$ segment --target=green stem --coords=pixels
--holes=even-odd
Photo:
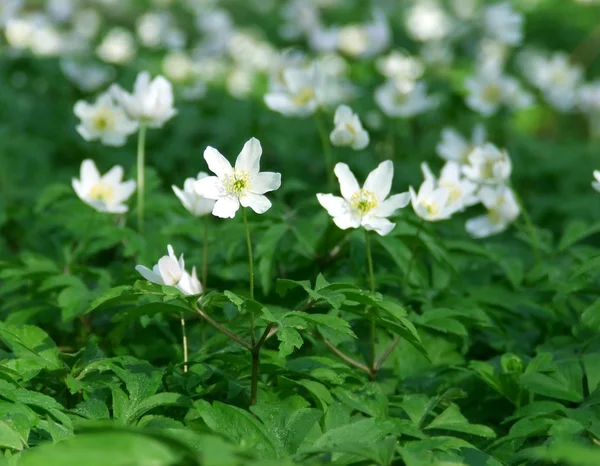
[[[424,222],[422,218],[417,228],[417,232],[416,233],[411,251],[406,274],[404,278],[403,284],[406,285],[409,283],[410,276],[415,256],[415,253],[418,246],[418,242],[422,229]]]
[[[138,230],[143,232],[144,220],[144,199],[145,177],[145,151],[146,125],[141,124],[139,128],[138,136],[137,159],[137,212]]]
[[[202,286],[205,291],[207,286],[208,262],[208,219],[209,218],[205,217],[204,222],[203,242],[202,261]]]
[[[320,137],[323,150],[325,158],[327,175],[327,180],[329,189],[332,190],[334,189],[334,171],[333,173],[334,166],[333,153],[331,148],[331,144],[328,137],[324,124],[319,114],[315,113],[315,120],[318,132]]]
[[[248,224],[247,217],[246,208],[242,207],[242,212],[245,229],[247,247],[248,251],[249,269],[250,293],[250,298],[254,301],[254,273],[253,256],[250,232]],[[254,319],[254,315],[252,312],[250,315],[251,320],[250,327],[250,334],[252,345],[254,345],[255,338],[254,335],[254,330],[255,324]]]
[[[516,189],[510,188],[513,192],[516,200],[519,205],[522,215],[530,235],[532,247],[536,263],[536,264],[540,264],[539,244],[535,231],[532,220],[522,200],[515,190]]]
[[[365,234],[366,252],[368,268],[369,281],[370,291],[375,293],[375,281],[374,276],[372,254],[370,238],[368,230],[364,229]],[[376,336],[376,327],[375,320],[371,318],[370,335],[370,342],[371,364],[371,369],[375,368],[376,360],[376,348],[375,344]]]
[[[188,345],[186,328],[186,324],[183,313],[181,313],[180,318],[182,333],[182,344],[183,348],[184,366],[184,373],[187,373],[188,369]]]

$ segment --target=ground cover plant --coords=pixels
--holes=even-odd
[[[600,155],[599,4],[592,0],[404,0],[89,0],[4,0],[0,1],[0,459],[0,464],[26,466],[325,465],[487,466],[545,464],[593,466],[600,464],[600,242]]]

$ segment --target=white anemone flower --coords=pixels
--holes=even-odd
[[[100,142],[108,146],[113,146],[117,147],[125,144],[127,137],[137,131],[138,127],[138,123],[130,119],[121,107],[115,104],[111,96],[107,93],[99,96],[93,105],[81,100],[74,105],[74,113],[82,121],[76,128],[79,134],[87,141],[100,140]]]
[[[336,164],[334,171],[339,181],[342,198],[331,194],[316,194],[319,202],[333,218],[334,223],[341,229],[357,228],[361,226],[367,230],[373,230],[382,236],[388,235],[395,225],[387,218],[393,215],[395,211],[408,205],[410,197],[408,192],[393,195],[388,198],[391,188],[394,170],[392,161],[388,160],[383,162],[369,174],[361,189],[355,177],[346,164],[342,163]]]
[[[357,114],[354,113],[351,108],[345,105],[340,105],[337,109],[334,116],[334,123],[335,127],[330,136],[330,140],[334,146],[349,146],[356,150],[364,149],[369,144],[369,134],[363,127]]]
[[[393,80],[389,80],[375,90],[375,100],[384,114],[390,117],[412,117],[422,113],[436,106],[439,100],[426,94],[426,85],[421,82],[397,82]]]
[[[462,167],[463,174],[472,181],[483,184],[501,184],[506,182],[511,175],[512,167],[512,163],[508,154],[505,150],[501,150],[491,143],[487,143],[482,146],[475,148],[469,155],[467,164]]]
[[[113,96],[123,107],[130,117],[138,121],[142,124],[154,128],[162,127],[164,123],[173,117],[178,112],[173,106],[174,99],[172,86],[170,82],[162,76],[158,76],[151,80],[149,72],[140,72],[135,80],[133,94],[128,93],[119,86],[115,84],[111,86],[110,91]]]
[[[215,201],[204,197],[197,194],[194,188],[195,182],[208,177],[209,175],[204,172],[200,172],[196,178],[191,177],[185,179],[183,190],[173,184],[172,188],[175,194],[189,213],[196,217],[201,217],[211,213],[215,205]]]
[[[213,215],[223,218],[233,218],[240,206],[249,207],[259,215],[265,212],[273,205],[264,194],[278,189],[281,184],[281,174],[272,172],[260,172],[260,160],[262,153],[262,148],[259,142],[255,137],[246,142],[238,156],[234,168],[230,163],[219,151],[212,147],[207,147],[203,155],[209,168],[217,176],[211,176],[195,181],[194,188],[197,194],[216,201],[212,211]]]
[[[471,139],[470,141],[464,137],[456,130],[448,127],[443,129],[441,134],[442,140],[437,144],[436,149],[437,154],[442,158],[448,161],[454,161],[463,164],[468,162],[468,156],[474,148],[483,145],[486,141],[486,129],[481,123],[474,127]]]
[[[592,186],[596,191],[600,192],[600,171],[598,170],[594,170],[593,175],[595,179],[596,180],[592,182]]]
[[[125,203],[135,190],[136,184],[134,180],[122,181],[123,175],[123,168],[117,165],[101,176],[94,162],[89,159],[87,159],[82,162],[80,170],[80,179],[73,178],[72,183],[73,188],[80,199],[84,202],[100,212],[113,213],[124,213],[128,211],[128,207]]]
[[[323,101],[321,94],[322,86],[322,77],[319,73],[316,66],[314,64],[306,68],[296,68],[298,67],[283,69],[282,74],[284,88],[276,91],[265,94],[264,99],[266,105],[272,110],[280,113],[286,116],[291,116],[306,117],[312,115]]]
[[[411,185],[409,188],[412,206],[417,216],[426,221],[439,221],[448,219],[455,211],[449,205],[450,191],[447,187],[437,186],[435,180],[427,177],[420,187],[417,194]]]
[[[196,268],[194,267],[190,275],[185,269],[185,264],[183,254],[178,259],[175,254],[172,246],[168,244],[168,255],[161,257],[151,270],[143,265],[137,265],[134,269],[147,280],[156,284],[175,287],[185,295],[193,295],[202,293],[203,289],[201,284],[197,276]]]
[[[479,196],[483,205],[487,208],[488,212],[484,215],[469,219],[466,223],[465,228],[470,235],[476,238],[483,238],[504,231],[520,214],[520,208],[514,193],[510,188],[504,185],[500,185],[495,187],[487,186],[483,187],[479,192]]]
[[[467,207],[471,206],[479,202],[479,198],[475,194],[478,188],[477,184],[462,176],[461,167],[459,163],[452,161],[448,161],[441,170],[439,180],[435,177],[426,162],[421,164],[421,169],[426,180],[433,181],[435,187],[440,187],[448,189],[449,193],[446,205],[453,213],[462,211]]]
[[[490,116],[496,113],[501,106],[505,105],[512,108],[524,108],[532,105],[532,97],[522,89],[519,83],[515,78],[503,75],[496,70],[488,70],[485,71],[481,70],[477,75],[469,77],[465,81],[465,87],[468,93],[466,101],[467,105],[472,109],[485,116]]]
[[[136,52],[135,41],[133,34],[126,29],[119,27],[115,27],[108,32],[96,50],[96,52],[100,59],[108,63],[119,64],[123,64],[131,60],[134,56]]]
[[[508,45],[515,46],[520,44],[523,38],[523,16],[519,13],[514,11],[509,2],[502,2],[486,6],[483,11],[483,23],[486,34],[492,39],[502,42]]]

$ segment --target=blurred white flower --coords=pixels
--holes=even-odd
[[[305,69],[292,68],[283,70],[283,78],[285,89],[267,93],[264,97],[265,104],[272,110],[287,116],[294,116],[305,117],[313,114],[321,103],[322,77],[314,64]]]
[[[330,194],[317,194],[318,201],[333,218],[334,223],[341,229],[357,228],[362,226],[367,230],[373,230],[382,236],[389,234],[395,225],[387,218],[393,215],[395,211],[408,205],[410,197],[408,192],[389,196],[392,184],[394,169],[392,161],[388,160],[383,162],[369,174],[362,188],[360,188],[359,184],[347,165],[343,163],[336,164],[334,171],[340,183],[341,197]]]
[[[81,91],[88,92],[94,91],[106,85],[113,77],[115,73],[113,68],[109,65],[94,63],[80,63],[72,59],[66,58],[60,59],[60,67],[66,77],[78,87]]]
[[[203,155],[209,168],[217,176],[211,176],[195,181],[194,188],[197,194],[216,201],[212,211],[213,215],[223,218],[233,218],[240,206],[249,207],[258,214],[264,213],[271,207],[271,203],[264,194],[279,189],[281,182],[281,174],[272,172],[259,172],[262,149],[259,141],[255,138],[251,138],[244,146],[237,158],[234,168],[225,157],[212,147],[207,147]]]
[[[98,33],[102,20],[100,15],[94,8],[87,8],[85,9],[80,9],[75,12],[73,20],[73,28],[75,33],[81,37],[88,39],[93,37]]]
[[[185,179],[183,190],[174,185],[172,187],[174,192],[188,212],[197,217],[204,216],[212,212],[215,204],[214,200],[206,198],[197,194],[194,188],[195,182],[209,176],[206,172],[201,172],[197,175],[197,179],[192,177]]]
[[[4,0],[0,5],[0,28],[5,27],[8,22],[16,17],[19,12],[23,6],[23,0]]]
[[[397,50],[392,50],[387,56],[379,58],[377,61],[377,69],[385,77],[398,82],[404,82],[413,83],[416,81],[423,75],[424,67],[420,60],[416,58]]]
[[[600,171],[598,170],[594,170],[593,173],[593,175],[595,179],[596,180],[592,182],[592,186],[596,191],[600,192]]]
[[[444,67],[450,65],[454,59],[454,53],[448,41],[440,40],[438,41],[431,41],[427,42],[420,47],[420,56],[425,64],[432,66],[440,66]]]
[[[43,56],[54,56],[59,55],[63,46],[63,38],[57,29],[51,25],[47,25],[39,28],[35,28],[32,34],[30,47],[33,54]]]
[[[305,0],[287,0],[280,10],[283,20],[279,27],[279,33],[283,38],[293,40],[298,39],[303,35],[319,27],[320,27],[320,17],[318,9],[313,2]]]
[[[521,64],[527,77],[533,85],[540,89],[546,101],[559,110],[565,112],[571,111],[577,102],[577,89],[583,78],[583,71],[581,67],[570,63],[569,56],[562,52],[557,52],[548,58],[540,54],[530,53],[521,54]]]
[[[156,284],[176,287],[183,295],[193,295],[202,293],[202,286],[197,276],[196,268],[194,266],[190,275],[185,269],[185,264],[183,254],[177,259],[172,246],[168,244],[168,254],[160,258],[157,264],[155,264],[151,270],[142,265],[136,265],[135,270],[147,280]]]
[[[147,47],[156,47],[160,45],[162,37],[167,26],[168,17],[164,15],[153,12],[148,12],[138,18],[136,22],[136,31],[139,38],[143,45]]]
[[[119,27],[115,27],[108,32],[96,50],[97,55],[105,62],[117,64],[123,64],[130,61],[134,57],[136,50],[135,41],[131,32],[126,29]]]
[[[477,75],[469,77],[465,81],[465,87],[468,92],[466,102],[469,107],[485,116],[490,116],[496,113],[503,104],[511,108],[524,108],[532,105],[532,97],[522,89],[518,81],[514,78],[495,72],[486,72],[480,71]]]
[[[82,121],[76,128],[79,134],[87,141],[100,140],[100,142],[108,146],[121,146],[125,144],[127,137],[137,131],[138,127],[138,123],[130,119],[122,108],[116,104],[108,93],[104,93],[97,98],[94,104],[90,104],[82,100],[76,102],[74,106],[74,113]]]
[[[373,10],[373,21],[362,24],[352,24],[346,25],[340,28],[338,36],[338,47],[341,52],[354,57],[371,57],[380,53],[389,46],[391,39],[391,30],[387,19],[384,13],[380,9]]]
[[[353,113],[352,109],[345,105],[340,105],[337,109],[334,116],[334,123],[335,127],[330,136],[330,140],[334,146],[349,146],[356,150],[364,149],[369,144],[369,134],[364,129],[357,114]]]
[[[33,54],[44,56],[52,56],[57,55],[61,52],[63,44],[63,38],[47,16],[39,13],[35,13],[24,16],[9,18],[6,24],[4,31],[5,36],[8,43],[12,48],[19,50],[25,50],[29,49]]]
[[[487,214],[470,219],[466,223],[465,228],[470,235],[476,238],[483,238],[504,231],[513,221],[517,219],[520,213],[520,207],[512,190],[503,184],[495,187],[485,186],[481,188],[478,194],[482,203],[488,210]]]
[[[486,35],[491,38],[512,46],[520,45],[523,37],[523,16],[519,13],[514,11],[510,3],[506,1],[485,6],[483,13],[483,22]]]
[[[578,89],[578,106],[583,112],[594,115],[600,114],[600,80],[599,80],[583,85]]]
[[[406,20],[406,26],[408,34],[415,40],[424,42],[443,39],[450,33],[453,26],[452,20],[436,0],[418,0],[414,4],[407,13]]]
[[[421,164],[421,169],[426,181],[431,181],[434,185],[434,189],[439,187],[446,188],[449,192],[448,198],[446,203],[447,207],[452,213],[465,210],[464,209],[475,204],[480,201],[474,193],[477,191],[478,185],[462,176],[461,167],[459,163],[452,161],[447,161],[441,171],[438,180],[425,162]]]
[[[438,98],[426,95],[426,85],[422,82],[412,83],[399,83],[389,80],[375,90],[375,100],[383,113],[390,117],[412,117],[422,113],[438,105]]]
[[[173,91],[171,83],[162,76],[158,76],[151,80],[149,72],[140,72],[137,77],[134,86],[133,93],[131,94],[122,89],[119,85],[113,84],[110,89],[111,94],[120,104],[125,110],[130,117],[149,127],[154,128],[162,127],[164,123],[173,117],[178,112],[173,106]]]
[[[230,73],[227,75],[225,83],[228,92],[235,98],[242,99],[250,95],[254,87],[256,76],[256,72],[249,68],[241,66],[238,66],[231,69]]]
[[[491,143],[487,143],[483,145],[475,148],[468,156],[468,163],[462,167],[463,174],[472,181],[483,184],[501,184],[506,182],[510,177],[512,170],[512,163],[508,154],[505,150],[501,150]]]
[[[87,159],[82,162],[80,170],[80,179],[72,178],[72,186],[79,198],[84,202],[100,212],[113,213],[124,213],[128,211],[128,207],[125,203],[135,190],[136,184],[134,180],[122,181],[123,175],[123,168],[117,165],[101,176],[94,162],[89,159]]]
[[[440,221],[450,218],[454,211],[449,205],[450,191],[448,188],[437,186],[433,179],[425,179],[419,189],[417,194],[411,185],[409,188],[412,206],[416,215],[426,221]]]
[[[75,0],[47,0],[46,8],[50,17],[55,21],[60,22],[65,22],[69,20],[73,16],[75,8]]]
[[[474,148],[483,145],[486,141],[486,129],[481,123],[474,127],[470,142],[453,128],[443,128],[441,135],[442,139],[436,147],[437,154],[442,158],[448,161],[454,161],[463,164],[468,162],[468,156]]]
[[[166,77],[176,82],[182,82],[190,80],[193,76],[195,71],[193,60],[185,52],[177,51],[166,53],[162,62],[162,69]]]

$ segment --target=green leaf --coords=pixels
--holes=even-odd
[[[303,345],[303,340],[300,334],[296,329],[289,327],[280,328],[276,335],[280,342],[279,349],[279,353],[280,357],[285,357],[289,355],[293,352],[295,348],[299,349]]]
[[[84,314],[90,313],[104,304],[114,304],[128,302],[138,298],[132,295],[132,286],[123,285],[111,288],[104,292],[91,303],[84,312]]]
[[[470,424],[468,420],[460,413],[459,408],[455,405],[450,405],[425,428],[426,430],[431,429],[438,429],[454,431],[487,438],[495,438],[496,436],[495,432],[487,426],[475,424]]]
[[[162,393],[156,394],[144,399],[135,405],[131,404],[125,418],[127,423],[130,423],[138,419],[149,411],[158,407],[165,406],[173,406],[192,407],[191,402],[184,396],[177,393],[162,392]]]
[[[558,246],[559,251],[564,251],[574,244],[600,231],[600,223],[589,225],[583,222],[577,220],[568,224]]]
[[[7,421],[0,419],[0,448],[7,448],[15,450],[21,450],[25,447],[25,443],[21,436]]]
[[[556,378],[546,374],[538,373],[527,373],[522,375],[519,380],[523,387],[532,392],[545,396],[562,400],[577,402],[583,401],[582,395],[568,386],[568,382],[566,382],[562,376],[557,380]]]
[[[532,459],[549,461],[555,464],[561,464],[567,466],[597,466],[600,462],[600,450],[594,445],[589,445],[570,439],[559,438],[554,440],[546,445],[534,448],[528,451],[527,455]]]
[[[60,370],[63,366],[60,358],[60,354],[55,344],[43,330],[37,327],[29,325],[21,325],[19,326],[0,323],[0,338],[12,351],[16,357],[34,361],[44,368],[50,370]]]
[[[182,454],[175,449],[153,438],[140,433],[123,431],[107,432],[84,433],[55,444],[43,444],[22,454],[18,466],[38,466],[42,464],[46,466],[79,466],[84,464],[88,466],[132,466],[176,466],[182,460]]]

